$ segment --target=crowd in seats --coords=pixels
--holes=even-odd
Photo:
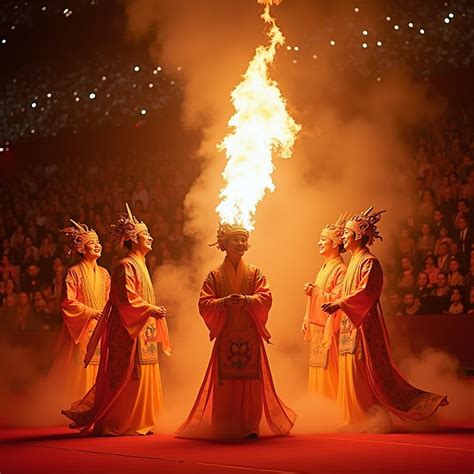
[[[389,276],[388,313],[395,315],[440,314],[463,314],[474,313],[474,229],[472,225],[474,188],[474,133],[472,115],[463,112],[452,119],[447,119],[420,131],[414,165],[414,189],[411,209],[400,228],[395,254],[399,263]]]
[[[71,253],[65,237],[59,230],[71,225],[69,218],[85,224],[97,231],[103,247],[99,264],[111,271],[116,261],[124,255],[125,249],[112,243],[109,237],[109,225],[115,222],[119,213],[125,212],[125,202],[130,203],[134,213],[146,222],[155,241],[153,250],[146,258],[151,275],[158,266],[168,261],[179,259],[187,247],[183,231],[183,200],[194,177],[192,163],[183,164],[184,154],[173,156],[159,156],[159,172],[143,172],[157,167],[157,157],[131,156],[129,150],[122,156],[113,155],[96,160],[82,157],[50,159],[47,165],[39,164],[3,183],[0,194],[0,330],[13,336],[30,331],[58,329],[62,322],[59,305],[64,275],[69,266],[79,261],[80,256]]]

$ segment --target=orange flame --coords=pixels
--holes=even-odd
[[[264,46],[259,46],[244,75],[242,80],[231,93],[231,100],[236,111],[227,124],[233,129],[218,145],[218,149],[226,151],[227,163],[222,174],[227,184],[220,192],[221,201],[216,209],[221,222],[241,226],[250,231],[254,229],[254,218],[258,204],[263,198],[267,190],[273,192],[275,188],[271,177],[274,167],[272,160],[273,152],[284,158],[290,158],[296,136],[301,128],[288,113],[285,100],[282,96],[277,83],[269,77],[268,68],[275,56],[277,46],[283,46],[285,39],[270,14],[270,5],[273,0],[264,0],[266,4],[262,18],[269,27],[268,36],[271,44]]]

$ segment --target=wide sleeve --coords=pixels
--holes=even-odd
[[[61,307],[64,322],[71,337],[76,345],[78,344],[83,334],[85,334],[92,318],[100,313],[100,311],[84,304],[81,300],[83,297],[80,287],[80,277],[75,269],[69,269],[63,284]]]
[[[361,271],[360,278],[355,289],[348,295],[336,300],[342,310],[356,327],[360,326],[366,316],[379,299],[381,294],[383,283],[383,273],[379,262],[374,259],[368,259],[363,262]]]
[[[267,281],[265,277],[259,269],[255,269],[255,282],[254,293],[251,295],[247,295],[247,299],[248,303],[246,308],[254,321],[260,334],[267,343],[271,336],[265,326],[268,319],[268,315],[272,304],[272,295]]]
[[[198,304],[200,314],[204,320],[204,321],[210,332],[209,336],[211,341],[212,340],[219,335],[224,325],[227,309],[222,302],[222,298],[218,298],[217,291],[216,277],[214,272],[210,272],[204,282],[202,286]]]
[[[140,281],[131,264],[127,262],[122,262],[118,264],[113,276],[114,296],[114,300],[120,316],[120,320],[132,338],[136,338],[150,316],[154,316],[155,305],[150,304],[141,296]]]

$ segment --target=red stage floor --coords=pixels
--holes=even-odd
[[[389,474],[394,473],[474,473],[474,430],[470,428],[453,428],[434,433],[350,434],[326,434],[293,436],[288,438],[264,438],[237,443],[223,443],[177,439],[167,435],[140,437],[96,438],[79,436],[64,427],[28,429],[0,429],[0,474],[31,473],[128,473],[149,472],[172,473],[178,472],[235,473],[241,472],[270,473],[347,473],[356,472]]]

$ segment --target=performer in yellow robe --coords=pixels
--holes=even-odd
[[[344,246],[352,255],[343,283],[342,296],[334,302],[323,304],[323,309],[330,314],[341,309],[343,314],[340,325],[339,354],[339,380],[337,400],[346,423],[364,430],[376,408],[388,411],[404,419],[421,420],[430,416],[441,406],[448,404],[446,397],[420,390],[408,383],[395,366],[391,358],[387,333],[379,301],[383,284],[383,273],[379,261],[370,252],[367,246],[372,244],[377,237],[381,239],[376,225],[380,219],[382,212],[372,213],[372,208],[353,217],[346,222],[344,232]]]
[[[317,393],[332,399],[336,399],[338,382],[338,342],[337,337],[339,328],[340,312],[329,315],[322,310],[322,304],[334,301],[340,297],[343,279],[346,272],[346,266],[341,256],[341,251],[343,251],[342,238],[344,226],[344,216],[341,215],[336,223],[327,226],[322,230],[318,244],[320,254],[325,260],[315,279],[315,284],[307,283],[304,288],[307,298],[307,306],[302,328],[306,339],[310,344],[308,389],[309,393]]]
[[[271,293],[264,275],[254,266],[247,264],[241,259],[248,247],[248,232],[242,228],[225,224],[219,227],[217,246],[227,254],[223,264],[210,272],[203,285],[199,301],[199,310],[210,332],[210,339],[215,341],[209,364],[195,403],[187,420],[177,431],[177,436],[187,438],[236,439],[259,437],[263,415],[270,430],[277,435],[288,435],[297,416],[277,397],[263,341],[269,342],[270,335],[265,326],[272,301]]]
[[[71,220],[74,226],[63,230],[70,239],[71,250],[77,251],[82,257],[82,261],[68,269],[63,285],[61,303],[61,308],[63,319],[63,324],[58,340],[56,357],[48,375],[48,383],[60,388],[63,395],[63,401],[73,401],[84,395],[95,383],[100,356],[100,352],[98,347],[88,367],[84,368],[83,360],[86,354],[87,345],[101,315],[109,294],[110,284],[110,277],[106,269],[96,264],[101,255],[102,247],[95,231],[83,224],[79,224]]]
[[[153,240],[145,224],[134,217],[127,204],[127,214],[121,215],[118,223],[113,228],[113,237],[129,248],[129,254],[115,266],[112,276],[110,299],[90,341],[86,358],[86,364],[91,360],[100,338],[102,338],[102,355],[96,384],[84,397],[62,413],[73,420],[72,428],[81,428],[86,431],[92,428],[94,435],[143,435],[152,433],[157,425],[158,416],[163,404],[162,388],[158,360],[158,349],[157,342],[161,342],[165,353],[169,355],[171,350],[165,317],[166,311],[164,307],[155,305],[155,297],[151,280],[145,264],[145,256],[152,248]]]

